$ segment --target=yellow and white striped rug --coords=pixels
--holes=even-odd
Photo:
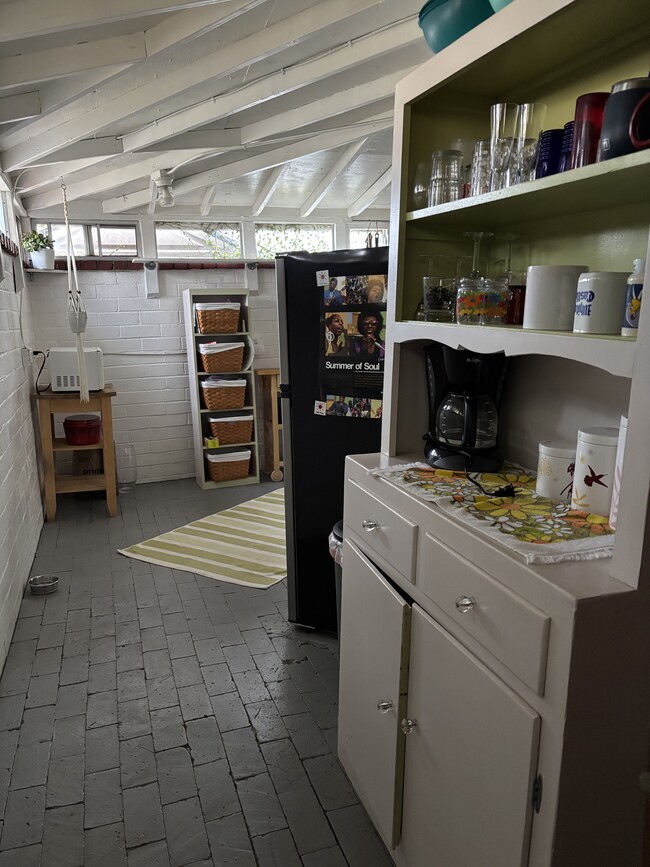
[[[268,588],[287,576],[284,507],[284,492],[282,488],[119,551],[123,555],[151,563],[203,575],[214,579],[256,588]]]

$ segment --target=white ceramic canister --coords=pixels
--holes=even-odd
[[[539,495],[551,499],[562,500],[569,500],[571,496],[573,483],[573,473],[576,456],[576,446],[565,442],[548,440],[539,443],[539,455],[536,485],[536,491]]]
[[[619,334],[624,311],[628,274],[621,272],[602,272],[589,272],[581,274],[578,280],[573,327],[573,331],[577,333],[604,334]]]
[[[524,309],[523,324],[524,329],[563,331],[571,331],[573,324],[577,283],[580,275],[588,270],[586,266],[576,265],[534,265],[527,268],[526,300]]]
[[[615,530],[617,521],[621,480],[626,440],[628,419],[626,416],[621,416],[619,434],[616,455],[612,496],[609,519],[610,526]]]
[[[590,427],[578,431],[574,480],[571,501],[572,507],[583,512],[608,517],[610,512],[619,429],[607,427]]]

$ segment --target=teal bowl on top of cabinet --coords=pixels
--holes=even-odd
[[[512,0],[489,0],[494,12],[497,12],[512,2]]]
[[[434,53],[439,52],[463,35],[495,13],[488,0],[429,0],[421,10],[419,16],[419,25],[423,32],[426,42]]]

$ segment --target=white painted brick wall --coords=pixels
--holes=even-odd
[[[0,670],[6,658],[23,592],[30,570],[43,522],[43,518],[30,395],[33,389],[30,370],[23,368],[19,324],[19,295],[14,291],[10,257],[0,253]],[[30,299],[26,294],[24,301],[23,322],[26,339],[32,338]]]
[[[117,395],[113,402],[115,439],[117,443],[133,443],[138,457],[138,482],[147,482],[195,476],[181,292],[188,287],[212,287],[245,285],[246,272],[242,270],[159,271],[160,298],[146,299],[143,272],[96,271],[79,273],[80,286],[89,317],[84,343],[99,346],[104,350],[106,379],[116,387]],[[74,345],[66,316],[67,274],[36,274],[27,287],[33,304],[37,348]],[[278,367],[279,359],[274,269],[259,270],[259,291],[250,296],[252,334],[264,347],[255,357],[255,367]],[[149,355],[124,355],[118,353],[137,353],[145,351]],[[257,426],[261,437],[262,423]]]

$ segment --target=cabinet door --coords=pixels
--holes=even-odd
[[[407,678],[410,607],[382,575],[353,545],[346,543],[344,550],[341,623],[338,750],[340,759],[358,794],[385,843],[393,848],[399,836],[402,794],[404,736],[399,725],[405,710],[405,690]]]
[[[536,765],[540,723],[538,715],[416,605],[412,612],[408,707],[408,717],[417,724],[406,740],[402,849],[409,867],[518,867],[527,863],[532,804],[532,786]]]

